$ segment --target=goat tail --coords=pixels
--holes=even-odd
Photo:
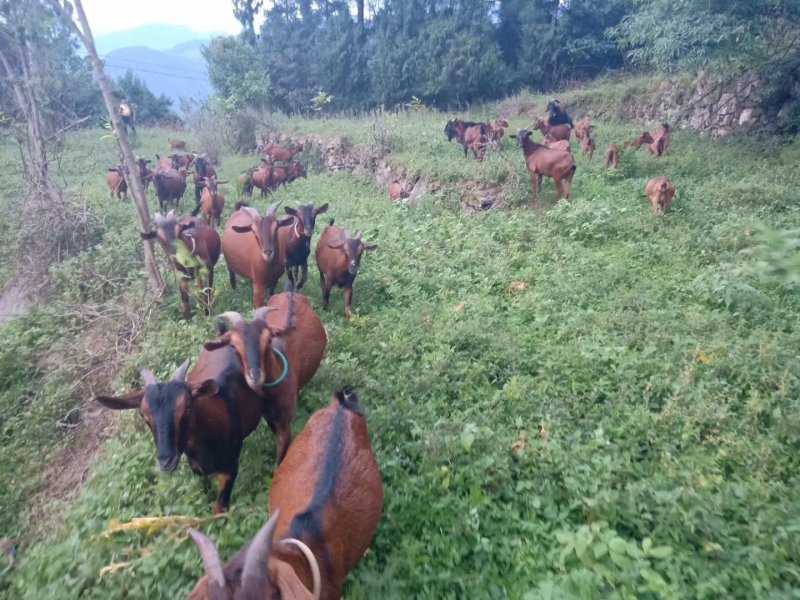
[[[571,173],[573,176],[577,169],[577,166],[575,165],[574,164],[571,168]]]
[[[335,219],[333,218],[331,218],[329,222],[329,226],[333,226],[334,225]]]
[[[364,417],[366,417],[365,411],[359,402],[356,392],[348,387],[344,387],[344,388],[335,392],[335,397],[341,406],[348,410],[350,410]]]

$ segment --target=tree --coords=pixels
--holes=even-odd
[[[257,46],[257,38],[255,32],[254,24],[255,18],[263,6],[263,0],[233,0],[233,12],[235,17],[242,25],[242,38],[245,43],[252,47]]]
[[[609,34],[627,53],[628,58],[636,65],[652,67],[664,72],[689,69],[695,70],[710,67],[732,73],[755,69],[763,70],[768,73],[776,68],[795,67],[800,61],[800,3],[786,0],[712,0],[701,2],[690,0],[635,0],[633,9]]]
[[[67,0],[48,0],[48,4],[60,18],[83,43],[93,67],[117,140],[122,160],[125,177],[133,197],[141,231],[146,232],[151,231],[151,223],[146,196],[138,172],[138,167],[131,149],[126,130],[116,110],[116,104],[112,91],[111,85],[105,75],[102,63],[95,48],[93,36],[80,0],[74,0],[80,27],[72,19],[72,4]],[[157,266],[152,240],[143,240],[145,252],[145,267],[152,290],[159,296],[163,294],[164,284]]]
[[[202,49],[202,53],[207,62],[209,79],[217,94],[228,107],[235,110],[243,107],[264,108],[268,105],[270,90],[270,80],[262,64],[261,58],[256,50],[235,36],[213,38],[209,45]]]

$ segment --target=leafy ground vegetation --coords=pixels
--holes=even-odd
[[[347,174],[315,173],[276,194],[285,204],[330,202],[330,216],[380,247],[364,258],[354,292],[355,321],[345,323],[342,294],[335,292],[330,312],[321,313],[330,338],[326,360],[302,395],[294,431],[343,384],[355,386],[362,398],[385,486],[386,506],[376,539],[345,588],[347,598],[633,598],[793,597],[800,586],[800,512],[798,474],[800,373],[798,320],[800,143],[743,140],[715,141],[678,131],[666,159],[624,152],[619,172],[604,173],[597,155],[592,164],[579,155],[572,199],[552,207],[553,187],[548,182],[536,210],[529,210],[530,190],[520,151],[509,142],[478,166],[443,138],[444,115],[421,113],[374,120],[282,122],[281,127],[373,144],[377,126],[391,141],[391,161],[445,184],[441,193],[424,197],[418,206],[390,205],[385,191]],[[137,369],[145,365],[164,378],[214,334],[214,318],[198,315],[182,322],[175,285],[162,303],[149,307],[132,204],[109,200],[104,179],[114,156],[112,142],[91,130],[71,137],[62,166],[67,187],[85,197],[105,234],[92,249],[52,269],[53,297],[26,317],[0,328],[0,482],[0,531],[23,539],[20,568],[0,581],[0,591],[19,598],[183,598],[203,570],[181,519],[109,534],[109,523],[140,517],[194,517],[227,557],[263,524],[275,456],[275,438],[263,425],[246,441],[230,515],[211,519],[214,489],[184,468],[170,477],[156,473],[151,436],[135,413],[118,418],[80,489],[69,502],[34,505],[49,463],[69,445],[54,423],[96,391],[81,383],[91,338],[128,341],[116,377],[103,391],[134,389],[141,385]],[[468,215],[459,210],[459,186],[493,181],[505,184],[507,210]],[[670,215],[654,219],[642,194],[648,177],[668,175],[679,190]],[[220,264],[214,310],[250,311],[249,286],[232,291]],[[635,126],[601,122],[596,130],[599,146],[633,136]],[[167,132],[142,132],[139,153],[153,154],[166,146]],[[232,179],[254,158],[224,156],[220,174]],[[320,290],[313,275],[304,291],[319,309]],[[130,313],[143,315],[138,328],[124,321]],[[236,192],[227,191],[229,215]],[[519,116],[511,129],[530,124]]]

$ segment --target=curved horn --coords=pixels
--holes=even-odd
[[[278,200],[278,201],[272,204],[269,208],[266,214],[268,216],[270,216],[275,217],[278,206],[281,204],[282,200]]]
[[[220,315],[220,317],[228,320],[231,324],[231,325],[235,326],[244,322],[243,318],[238,312],[234,311],[226,311]]]
[[[271,308],[267,307],[261,307],[254,310],[253,313],[253,318],[256,320],[266,321],[267,316],[268,312],[272,310]]]
[[[248,206],[241,206],[239,210],[241,210],[245,212],[254,220],[260,217],[259,213],[258,212],[255,208]]]
[[[164,220],[165,220],[163,216],[158,212],[157,211],[154,215],[154,220],[157,227],[163,224]]]
[[[273,536],[281,510],[276,510],[274,514],[255,536],[247,552],[241,576],[242,588],[245,597],[256,597],[263,595],[264,589],[268,581],[267,567]]]
[[[218,553],[212,541],[207,537],[195,529],[189,529],[188,533],[199,549],[203,563],[205,572],[209,582],[209,593],[210,600],[224,599],[225,583],[221,561]]]
[[[149,370],[145,368],[140,368],[140,374],[146,386],[157,385],[157,381],[153,373]]]
[[[190,358],[187,358],[185,362],[178,367],[172,377],[172,381],[176,381],[181,383],[185,382],[186,376],[191,360]]]
[[[165,218],[166,221],[171,221],[169,220],[175,221],[175,209],[171,209],[167,214]]]

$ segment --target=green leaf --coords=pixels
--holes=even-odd
[[[673,549],[669,546],[657,546],[650,549],[647,555],[656,558],[667,558],[672,555]]]

